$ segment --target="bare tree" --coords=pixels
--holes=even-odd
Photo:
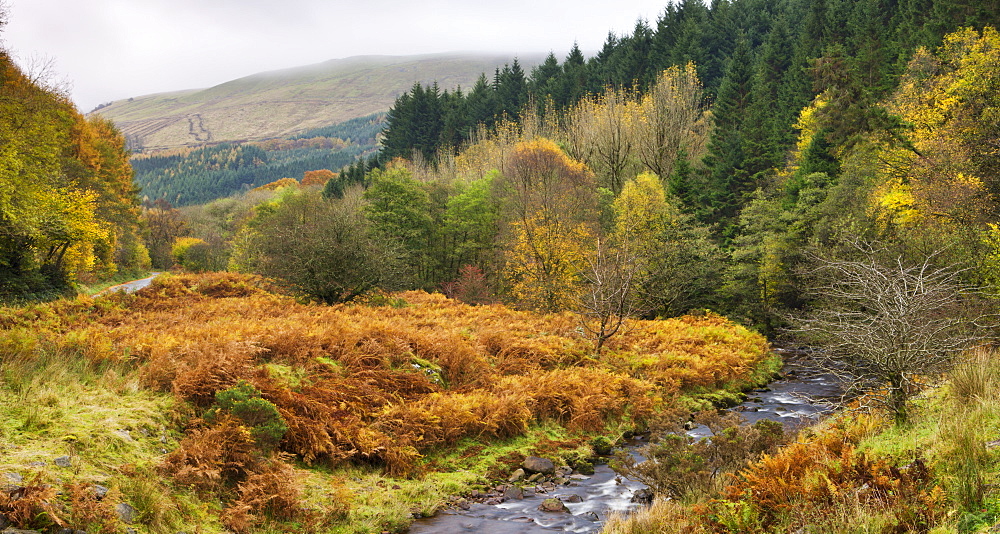
[[[844,380],[849,393],[865,393],[892,413],[898,423],[907,419],[906,402],[927,379],[950,368],[961,353],[985,341],[990,333],[988,322],[995,316],[987,312],[978,289],[963,282],[961,276],[963,270],[953,265],[935,266],[936,253],[915,264],[907,264],[901,257],[891,261],[880,261],[880,249],[858,244],[863,256],[857,260],[819,259],[820,265],[815,274],[828,281],[813,289],[817,304],[813,312],[791,321],[798,325],[797,332],[818,345],[824,366]]]
[[[640,308],[641,301],[637,291],[643,277],[639,259],[624,248],[613,248],[598,239],[597,250],[587,258],[586,265],[581,275],[583,290],[578,298],[577,312],[580,318],[581,325],[585,332],[595,340],[595,353],[600,354],[606,341],[623,330],[628,319],[645,311]]]

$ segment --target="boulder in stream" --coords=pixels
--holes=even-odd
[[[562,501],[557,498],[547,498],[539,505],[538,510],[545,512],[560,513],[569,513],[569,510]]]
[[[533,456],[526,457],[522,465],[525,471],[549,475],[555,473],[555,466],[553,462],[547,459]]]

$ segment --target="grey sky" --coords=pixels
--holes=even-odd
[[[207,87],[250,74],[363,54],[405,55],[457,51],[508,52],[512,55],[554,51],[561,60],[575,40],[585,52],[598,50],[609,32],[630,33],[638,17],[654,23],[669,0],[492,0],[486,3],[473,0],[354,0],[7,0],[9,22],[0,35],[4,45],[22,64],[51,62],[56,82],[67,82],[77,105],[85,112],[103,102],[151,93]]]

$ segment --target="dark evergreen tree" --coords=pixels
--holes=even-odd
[[[587,93],[588,81],[588,72],[585,57],[575,42],[563,64],[563,74],[561,87],[557,98],[553,98],[558,108],[564,109],[576,103],[581,97]]]
[[[469,116],[468,123],[473,129],[479,124],[484,124],[488,126],[492,126],[498,114],[498,106],[495,92],[488,82],[485,74],[482,74],[477,80],[471,91],[466,99],[465,108]]]
[[[709,187],[697,204],[707,205],[707,212],[712,212],[712,219],[716,221],[731,221],[744,202],[745,197],[753,188],[752,174],[748,167],[748,151],[745,145],[747,130],[756,126],[747,122],[752,100],[752,87],[754,78],[753,59],[749,41],[745,36],[740,36],[732,55],[728,60],[713,108],[715,125],[708,146],[709,152],[704,161]]]
[[[528,92],[527,80],[519,63],[516,58],[511,65],[504,65],[503,70],[498,70],[495,79],[495,89],[498,106],[498,113],[511,119],[516,120],[527,100]]]

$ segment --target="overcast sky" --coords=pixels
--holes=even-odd
[[[254,73],[367,54],[402,55],[459,51],[505,52],[513,55],[554,51],[561,61],[575,40],[586,53],[599,50],[609,31],[629,34],[640,16],[653,24],[669,0],[491,0],[487,2],[468,0],[2,0],[8,8],[8,25],[0,31],[3,46],[14,55],[22,66],[51,64],[55,82],[66,82],[79,108],[85,112],[104,102],[152,93],[207,87]]]

